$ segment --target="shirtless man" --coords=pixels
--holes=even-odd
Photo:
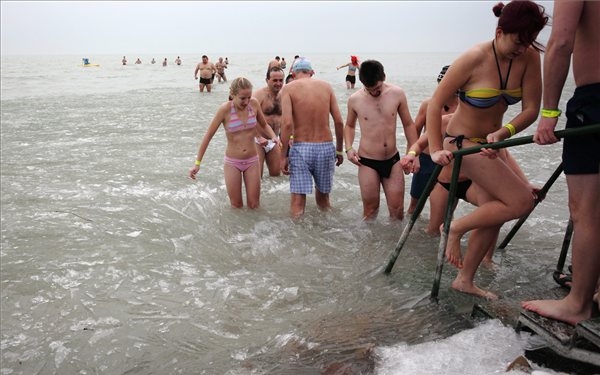
[[[282,109],[281,108],[281,90],[283,86],[284,74],[282,68],[274,67],[267,72],[266,79],[267,86],[255,91],[253,95],[259,102],[267,123],[271,126],[276,135],[280,135]],[[280,175],[281,171],[281,162],[280,164],[281,149],[270,139],[258,135],[257,142],[259,146],[259,155],[262,177],[265,160],[269,171],[269,175],[273,177]]]
[[[296,219],[305,213],[306,195],[312,193],[314,179],[316,190],[315,196],[317,205],[321,210],[327,210],[331,207],[329,197],[333,182],[334,165],[340,166],[343,161],[343,121],[334,92],[330,84],[324,81],[311,78],[314,73],[310,61],[304,58],[299,58],[294,65],[293,71],[294,81],[284,86],[281,92],[282,110],[282,116],[281,139],[283,144],[281,162],[281,168],[283,173],[290,176],[291,208],[291,216]],[[336,145],[334,146],[329,120],[330,114],[334,122]],[[293,135],[293,144],[290,149],[290,139]]]
[[[224,62],[222,57],[219,57],[219,59],[215,66],[217,73],[218,82],[221,83],[223,80],[223,82],[227,82],[226,76],[225,73],[225,69],[227,68],[227,64]]]
[[[268,70],[272,68],[273,67],[277,67],[281,68],[280,58],[281,57],[277,56],[272,60],[270,61],[268,66]]]
[[[583,127],[600,123],[600,38],[600,2],[592,1],[556,0],[554,6],[552,30],[544,58],[543,75],[543,107],[540,120],[533,140],[539,144],[551,144],[558,141],[554,133],[560,114],[559,101],[569,70],[572,56],[574,78],[576,89],[566,108],[567,128]],[[591,317],[593,309],[593,297],[600,274],[600,232],[597,227],[600,222],[600,134],[565,138],[563,148],[563,160],[568,189],[568,204],[573,222],[572,262],[573,278],[569,294],[563,300],[540,300],[522,302],[523,307],[544,316],[574,325]]]
[[[384,68],[380,62],[373,60],[367,60],[361,64],[360,69],[361,73],[359,78],[365,87],[351,95],[348,101],[348,110],[346,124],[344,128],[344,136],[346,147],[346,152],[348,159],[359,167],[358,176],[363,204],[363,219],[373,219],[377,217],[380,200],[380,186],[382,186],[386,197],[390,218],[402,220],[404,213],[404,173],[400,162],[400,157],[396,144],[396,121],[399,114],[409,146],[417,140],[417,135],[413,120],[410,114],[405,93],[400,87],[385,82]],[[357,151],[352,146],[355,136],[355,129],[357,118],[361,129],[361,136]]]
[[[202,62],[198,63],[196,67],[194,75],[196,80],[198,77],[198,72],[200,72],[199,89],[200,92],[203,92],[205,87],[207,88],[207,92],[211,92],[212,86],[212,81],[217,71],[214,64],[209,62],[207,55],[202,55]]]

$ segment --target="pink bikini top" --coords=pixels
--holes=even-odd
[[[239,118],[236,110],[233,101],[231,103],[230,118],[229,123],[227,127],[225,127],[226,131],[231,132],[236,132],[256,127],[257,121],[256,116],[250,104],[248,106],[248,117],[245,123]]]

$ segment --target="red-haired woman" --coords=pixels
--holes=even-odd
[[[347,63],[336,68],[338,70],[345,67],[348,67],[346,78],[346,83],[347,89],[355,88],[356,79],[356,75],[359,71],[359,61],[357,56],[351,55],[351,61]]]
[[[434,162],[443,166],[452,163],[452,151],[477,145],[501,141],[523,130],[535,121],[539,113],[542,89],[540,54],[542,47],[536,40],[538,34],[549,21],[543,7],[531,1],[512,1],[506,5],[499,3],[492,9],[499,20],[492,39],[476,45],[461,55],[453,62],[432,97],[427,110],[426,123],[430,152]],[[508,166],[503,151],[484,149],[478,154],[473,154],[463,157],[461,173],[481,187],[485,195],[480,205],[471,212],[451,222],[446,249],[446,256],[449,262],[458,268],[458,275],[451,285],[454,289],[490,299],[497,299],[496,295],[475,285],[473,280],[477,269],[497,232],[497,227],[507,221],[521,217],[532,209],[534,201],[530,186]],[[441,137],[441,120],[443,107],[458,91],[459,105],[447,127],[445,135]],[[504,121],[503,116],[509,106],[519,103],[522,109],[514,118]],[[461,239],[466,232],[471,232],[464,259],[461,250]]]

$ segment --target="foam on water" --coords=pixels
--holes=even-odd
[[[461,332],[445,339],[414,345],[399,344],[389,347],[381,347],[376,350],[377,354],[380,358],[380,362],[374,374],[383,375],[441,374],[450,375],[459,375],[470,374],[487,375],[505,373],[508,365],[516,358],[522,354],[528,335],[523,333],[520,337],[513,328],[503,326],[498,320],[489,320],[472,329]],[[508,374],[528,374],[529,372],[514,370]],[[556,374],[558,373],[545,369],[547,374]],[[532,369],[539,369],[539,366],[532,365]]]

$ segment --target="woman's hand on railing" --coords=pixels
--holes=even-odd
[[[449,164],[452,160],[453,159],[453,155],[451,151],[447,150],[438,150],[440,151],[433,152],[431,155],[432,160],[437,164],[444,166]]]

